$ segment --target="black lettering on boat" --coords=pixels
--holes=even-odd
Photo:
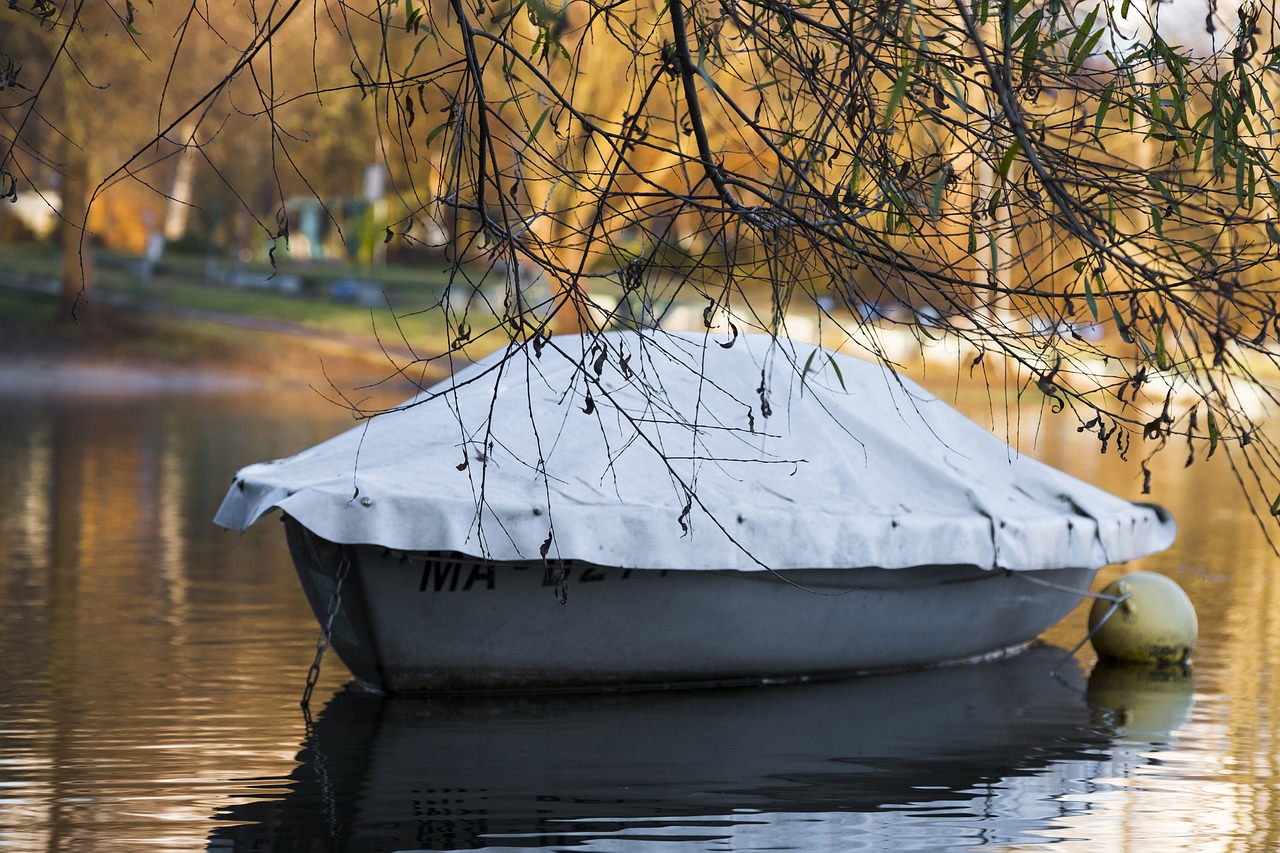
[[[630,577],[632,570],[630,569],[624,569],[620,577],[622,579],[626,579]]]
[[[474,563],[471,567],[471,571],[463,587],[463,591],[470,590],[475,583],[480,580],[484,581],[486,590],[493,590],[495,587],[495,569],[492,563]]]
[[[424,563],[423,575],[420,584],[419,591],[427,591],[429,582],[432,586],[432,591],[439,592],[443,591],[447,583],[449,591],[456,591],[457,589],[461,565],[458,561],[428,560]]]
[[[606,576],[602,573],[598,571],[595,567],[587,566],[583,571],[577,583],[584,583],[604,580]]]

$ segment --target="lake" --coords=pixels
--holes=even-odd
[[[413,849],[535,849],[683,853],[748,850],[1255,851],[1280,848],[1280,681],[1271,671],[1280,651],[1280,566],[1239,495],[1224,450],[1183,470],[1184,452],[1173,448],[1154,464],[1153,496],[1180,519],[1179,541],[1168,553],[1105,571],[1096,586],[1137,568],[1165,573],[1187,589],[1199,612],[1201,637],[1192,668],[1151,673],[1097,666],[1088,646],[1069,655],[1086,631],[1082,607],[1027,654],[984,665],[803,685],[606,695],[385,700],[353,691],[337,657],[326,657],[308,720],[298,705],[315,649],[316,626],[297,585],[278,523],[268,519],[242,536],[217,529],[210,521],[238,466],[290,454],[352,424],[349,415],[306,391],[152,387],[6,388],[0,397],[0,604],[0,850],[391,851]],[[1117,493],[1138,499],[1142,478],[1136,463],[1122,464],[1068,422],[1031,411],[1023,428],[1023,449]]]

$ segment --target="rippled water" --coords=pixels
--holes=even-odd
[[[385,700],[348,691],[340,663],[326,660],[309,727],[297,705],[315,644],[315,625],[297,587],[277,523],[267,521],[241,537],[218,530],[209,522],[235,467],[296,451],[350,424],[344,414],[302,392],[264,393],[6,394],[0,428],[0,848],[18,850],[352,850],[547,848],[602,851],[861,850],[1255,851],[1280,848],[1277,700],[1278,563],[1237,497],[1221,457],[1183,471],[1178,458],[1156,468],[1156,497],[1178,513],[1182,532],[1174,550],[1102,576],[1143,568],[1168,573],[1190,592],[1201,617],[1201,643],[1192,671],[1146,676],[1096,667],[1088,648],[1065,660],[1084,632],[1082,611],[1049,634],[1050,646],[988,665],[811,685],[603,696]],[[1040,429],[1035,453],[1114,491],[1136,498],[1140,476],[1048,420]]]

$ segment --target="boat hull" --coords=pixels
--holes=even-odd
[[[316,536],[286,517],[287,538],[302,585],[319,620],[327,624],[333,608],[331,643],[358,681],[369,688],[392,693],[607,688],[792,680],[936,666],[992,656],[1020,648],[1074,609],[1093,579],[1095,569],[1071,568],[1034,572],[991,571],[959,565],[887,570],[874,568],[773,572],[628,570],[580,564],[566,565],[568,601],[562,605],[540,562],[494,563],[454,554],[407,554],[370,546],[337,546]],[[342,575],[335,609],[333,593]]]

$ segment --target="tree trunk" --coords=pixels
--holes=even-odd
[[[88,323],[96,312],[90,307],[94,286],[93,261],[87,223],[90,197],[94,183],[90,113],[92,105],[87,102],[89,96],[73,84],[63,86],[64,107],[63,124],[63,174],[60,237],[62,259],[58,306],[58,318],[82,324]]]

